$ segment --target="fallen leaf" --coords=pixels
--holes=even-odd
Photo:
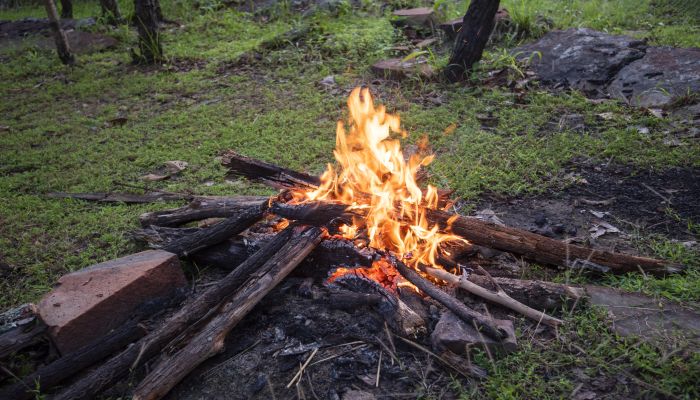
[[[495,212],[493,210],[489,209],[482,209],[484,210],[477,211],[475,215],[476,218],[482,220],[496,224],[496,225],[505,226],[504,222],[499,218],[497,217]]]
[[[446,136],[451,134],[456,130],[457,126],[457,124],[456,123],[452,123],[444,129],[443,134]]]
[[[152,174],[148,174],[143,176],[139,179],[146,181],[160,181],[168,179],[172,175],[162,175]]]

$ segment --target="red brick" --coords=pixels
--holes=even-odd
[[[39,315],[49,328],[49,333],[54,343],[62,354],[71,352],[101,337],[127,320],[138,306],[148,300],[169,295],[172,290],[188,284],[175,254],[159,250],[150,250],[95,265],[76,272],[65,275],[59,279],[57,286],[41,300],[38,306]]]

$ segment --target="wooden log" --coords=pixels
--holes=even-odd
[[[494,224],[474,218],[464,217],[457,217],[453,214],[438,210],[427,210],[427,217],[431,222],[439,224],[442,230],[449,229],[453,233],[475,244],[513,253],[544,264],[558,265],[571,268],[592,263],[602,267],[599,272],[625,273],[642,271],[656,275],[665,275],[682,271],[685,267],[668,261],[617,253],[574,245],[523,230]]]
[[[240,196],[228,198],[195,198],[191,203],[186,206],[178,208],[144,213],[138,218],[142,227],[147,227],[152,225],[168,227],[176,227],[194,221],[210,218],[227,218],[233,216],[250,207],[262,207],[270,200],[265,196]]]
[[[453,285],[456,285],[470,293],[479,297],[517,312],[539,323],[539,322],[552,327],[557,327],[563,323],[563,321],[548,315],[541,311],[536,310],[524,304],[517,301],[512,298],[500,288],[494,291],[488,290],[474,283],[443,270],[434,268],[426,267],[424,270],[427,274],[435,278],[448,282]]]
[[[22,380],[6,387],[0,389],[0,399],[27,400],[36,397],[35,388],[40,387],[45,392],[97,362],[119,350],[143,336],[147,333],[146,328],[139,322],[145,318],[151,317],[164,309],[174,305],[184,299],[185,295],[184,290],[175,290],[171,296],[151,300],[142,305],[127,322],[104,337],[99,339],[76,351],[59,358],[51,363],[22,378]]]
[[[262,218],[267,203],[261,203],[263,204],[251,207],[223,221],[180,238],[163,246],[162,249],[182,256],[187,256],[202,249],[222,242],[235,235],[240,233]]]
[[[0,359],[4,358],[14,353],[18,352],[43,340],[45,340],[44,334],[47,328],[45,324],[38,320],[36,320],[29,324],[12,329],[0,334]]]
[[[293,234],[293,227],[290,226],[276,235],[274,239],[249,258],[216,284],[210,287],[193,301],[185,306],[156,329],[140,340],[83,377],[55,396],[53,400],[84,399],[90,399],[94,398],[105,389],[111,386],[132,369],[141,365],[156,355],[171,341],[192,325],[200,324],[209,319],[211,311],[217,308],[219,304],[228,299],[234,294],[237,288],[247,281],[248,277],[273,256],[289,241]]]
[[[50,192],[45,195],[50,198],[70,198],[88,201],[105,202],[114,202],[132,204],[136,204],[171,201],[190,200],[196,196],[174,193],[168,193],[156,192],[144,194],[105,192],[76,193],[56,192]]]
[[[315,176],[295,171],[262,161],[243,156],[233,151],[229,150],[222,155],[222,162],[223,166],[227,167],[232,175],[240,175],[252,180],[259,180],[271,186],[279,189],[294,188],[316,188],[320,183],[320,179]]]
[[[686,267],[668,261],[600,250],[574,245],[523,230],[495,224],[475,218],[458,216],[444,211],[427,209],[427,218],[433,223],[438,224],[443,231],[449,231],[475,244],[519,255],[536,262],[573,268],[594,269],[595,272],[609,272],[621,274],[640,271],[661,276],[683,271]],[[275,203],[270,210],[279,216],[314,225],[317,220],[337,219],[342,220],[356,220],[362,217],[362,210],[344,210],[342,204],[332,203],[311,202],[298,205]]]
[[[508,334],[498,328],[494,322],[489,318],[469,308],[465,304],[443,291],[413,270],[397,259],[393,259],[392,263],[403,277],[413,284],[426,294],[443,305],[467,323],[472,324],[487,335],[497,340],[501,340]]]
[[[290,241],[264,264],[256,273],[252,274],[235,295],[209,323],[182,349],[171,357],[164,358],[146,377],[136,388],[133,396],[133,400],[153,400],[162,398],[182,379],[205,360],[223,351],[225,337],[253,308],[265,296],[291,272],[313,249],[322,240],[323,232],[320,228],[312,227]]]

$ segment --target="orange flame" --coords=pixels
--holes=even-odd
[[[304,193],[305,200],[328,200],[339,201],[355,209],[365,209],[367,213],[364,227],[372,247],[396,253],[414,268],[419,264],[437,266],[435,259],[440,245],[447,241],[464,240],[456,236],[439,232],[437,224],[431,226],[425,215],[425,208],[436,209],[439,201],[437,189],[429,184],[425,192],[417,185],[416,176],[421,166],[428,166],[435,156],[412,154],[408,160],[404,159],[399,140],[391,138],[391,133],[396,133],[405,138],[408,134],[400,128],[399,116],[387,113],[384,106],[375,106],[368,89],[355,88],[348,99],[349,114],[349,132],[341,120],[337,123],[335,157],[339,167],[337,171],[330,163],[322,176],[320,188]],[[343,237],[350,237],[357,234],[359,227],[354,225],[342,228]]]

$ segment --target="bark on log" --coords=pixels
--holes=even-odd
[[[228,168],[231,174],[243,176],[251,180],[259,180],[273,187],[280,189],[305,187],[310,188],[315,188],[321,183],[318,177],[285,168],[237,154],[233,151],[228,151],[222,155],[222,165]]]
[[[173,356],[163,359],[146,377],[136,389],[133,396],[133,400],[153,400],[162,398],[180,381],[195,368],[207,359],[217,354],[223,350],[225,337],[253,308],[256,304],[278,284],[307,256],[322,239],[323,232],[320,228],[312,227],[293,239],[263,265],[260,270],[250,276],[246,282],[231,300],[222,309],[219,315],[212,319],[186,346]]]
[[[426,294],[443,305],[466,322],[470,324],[474,324],[475,328],[482,331],[487,335],[497,340],[502,340],[508,333],[501,331],[491,319],[471,309],[461,302],[443,291],[398,260],[394,260],[393,264],[402,276],[417,287]]]
[[[50,28],[51,28],[54,38],[59,58],[64,65],[72,65],[75,63],[75,59],[72,53],[64,31],[61,27],[57,11],[55,5],[54,0],[44,0],[45,10],[46,8]]]
[[[206,321],[219,304],[231,297],[242,284],[247,281],[248,277],[269,259],[275,255],[292,237],[293,231],[291,226],[276,235],[274,239],[221,280],[209,288],[193,301],[185,306],[162,325],[142,339],[88,374],[55,396],[54,400],[83,399],[91,399],[115,383],[132,369],[142,365],[160,352],[166,345],[189,327]]]
[[[235,215],[246,209],[256,206],[262,207],[270,200],[265,196],[238,196],[240,197],[222,198],[197,198],[186,206],[178,208],[144,213],[139,218],[141,226],[146,227],[153,225],[164,227],[174,227],[194,221],[210,218],[227,218]]]
[[[487,43],[495,25],[495,17],[499,4],[499,0],[471,0],[469,7],[463,19],[462,27],[455,41],[453,51],[448,64],[444,71],[445,77],[452,82],[460,81],[466,79],[473,65],[481,59],[483,51]]]
[[[220,243],[235,235],[240,233],[262,218],[267,202],[263,204],[251,207],[244,211],[212,226],[200,230],[192,234],[183,237],[165,245],[162,249],[185,257],[204,248]]]

